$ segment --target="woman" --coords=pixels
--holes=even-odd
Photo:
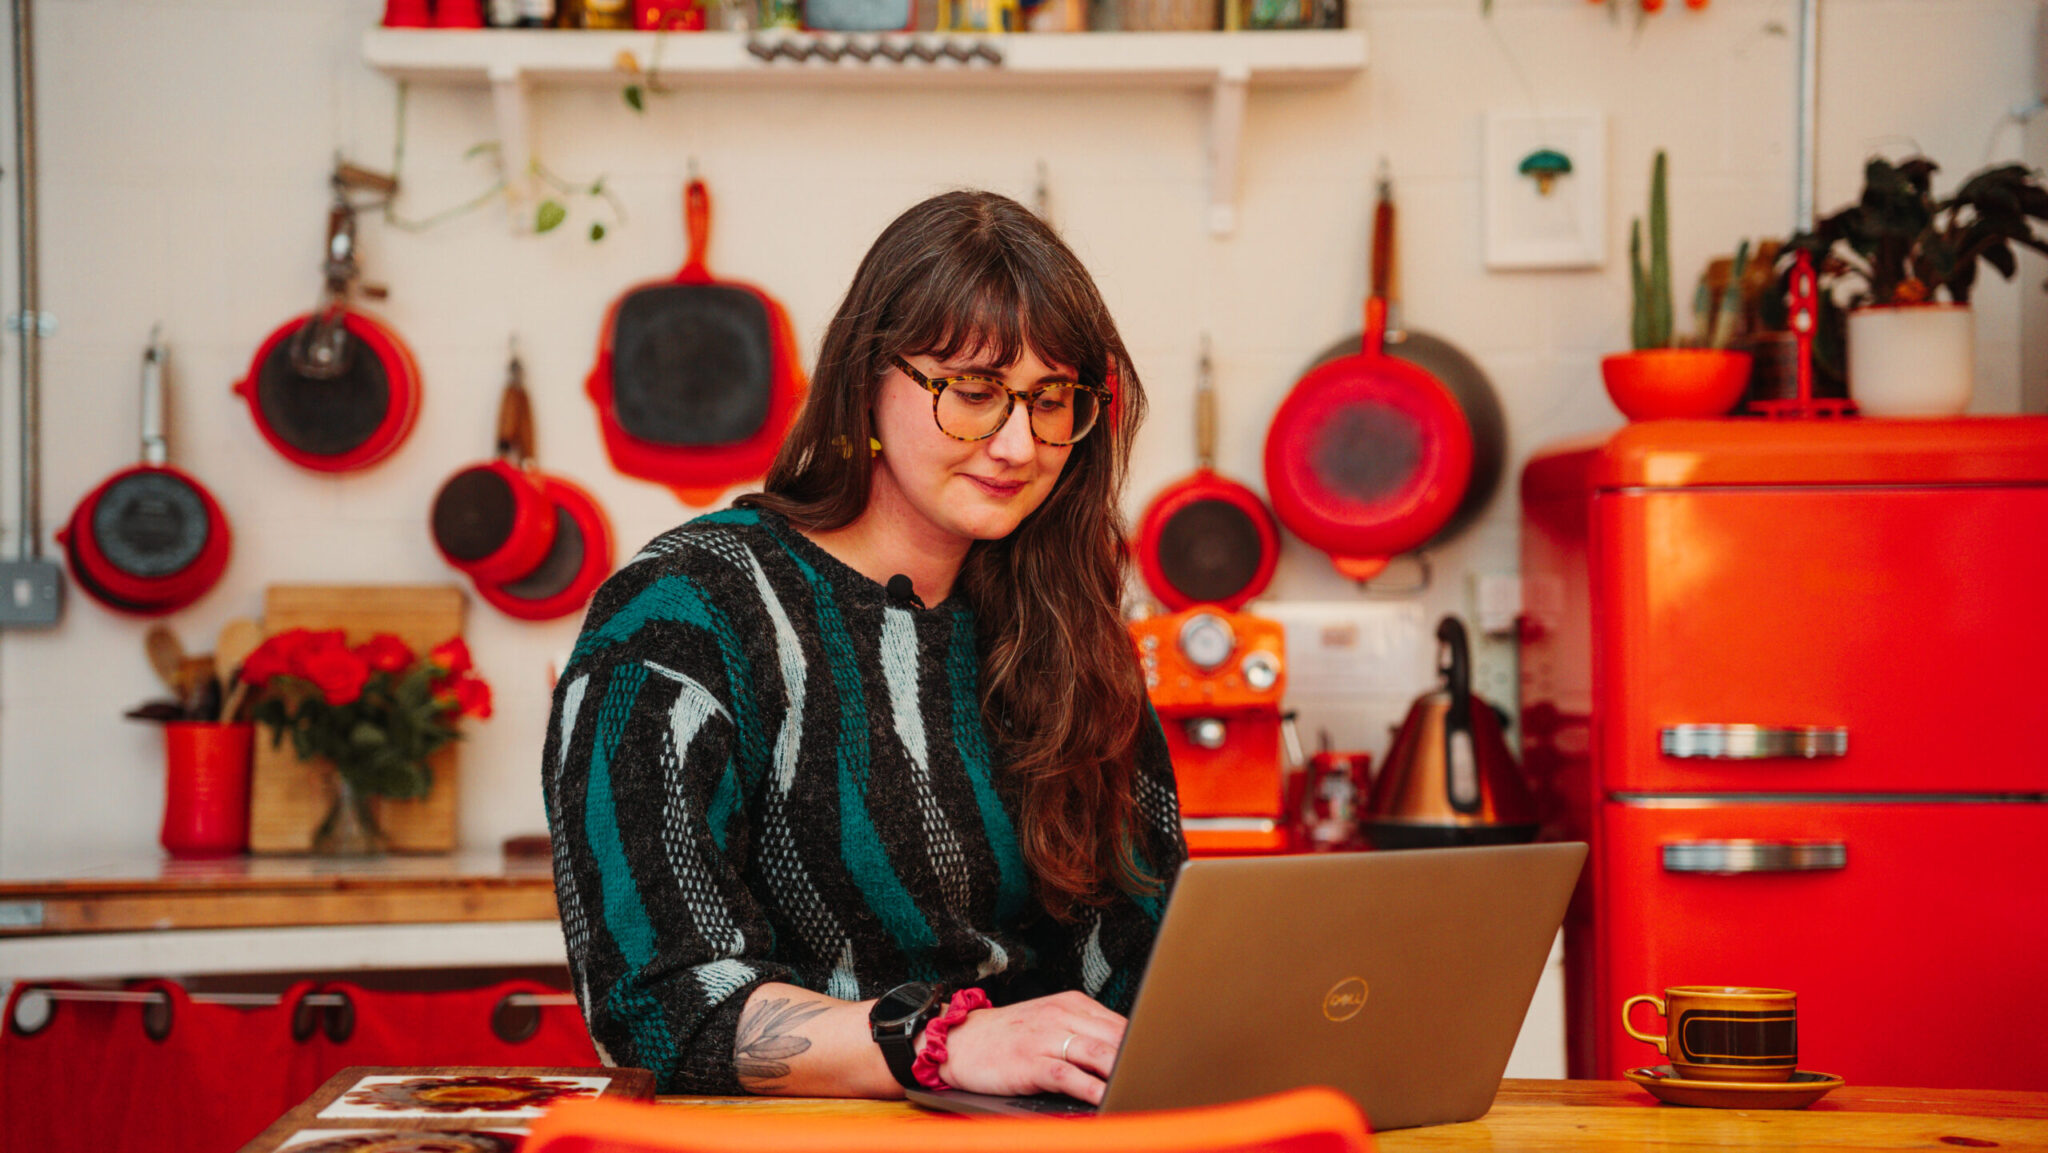
[[[656,1071],[661,1092],[894,1096],[913,1083],[997,1093],[1060,1092],[1098,1103],[1173,874],[1185,856],[1170,765],[1118,609],[1127,554],[1117,502],[1144,402],[1136,374],[1090,277],[1060,239],[1021,205],[992,193],[954,192],[920,203],[890,225],[869,251],[826,334],[811,393],[759,494],[658,537],[598,592],[556,693],[544,764],[559,903],[580,1002],[604,1058]]]

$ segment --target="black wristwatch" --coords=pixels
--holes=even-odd
[[[923,1088],[913,1074],[916,1034],[942,1010],[948,993],[943,987],[919,982],[898,985],[880,997],[869,1013],[871,1036],[881,1050],[893,1076],[906,1089]]]

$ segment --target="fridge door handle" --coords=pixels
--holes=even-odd
[[[1674,873],[1725,875],[1825,871],[1837,871],[1846,868],[1846,844],[1842,842],[1787,842],[1748,840],[1714,840],[1665,843],[1660,847],[1664,871]]]
[[[1672,758],[1728,759],[1835,758],[1847,755],[1848,729],[1844,726],[1804,726],[1770,727],[1746,724],[1681,724],[1660,729],[1660,751]]]

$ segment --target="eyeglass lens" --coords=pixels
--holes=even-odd
[[[955,437],[978,440],[997,431],[1007,419],[1012,408],[1009,389],[997,381],[968,377],[949,381],[937,400],[937,416],[942,429]],[[1051,385],[1018,399],[1027,405],[1032,430],[1038,438],[1054,446],[1073,443],[1088,433],[1098,417],[1099,401],[1094,393],[1085,388],[1071,385]]]

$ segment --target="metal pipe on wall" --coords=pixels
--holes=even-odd
[[[1796,74],[1797,80],[1797,119],[1795,139],[1795,184],[1794,227],[1797,232],[1810,231],[1814,224],[1815,179],[1818,101],[1818,40],[1819,0],[1799,0]]]
[[[39,344],[41,319],[39,305],[33,79],[32,0],[14,0],[13,39],[18,275],[18,310],[21,416],[19,434],[21,478],[18,556],[26,561],[41,557],[39,438]]]

